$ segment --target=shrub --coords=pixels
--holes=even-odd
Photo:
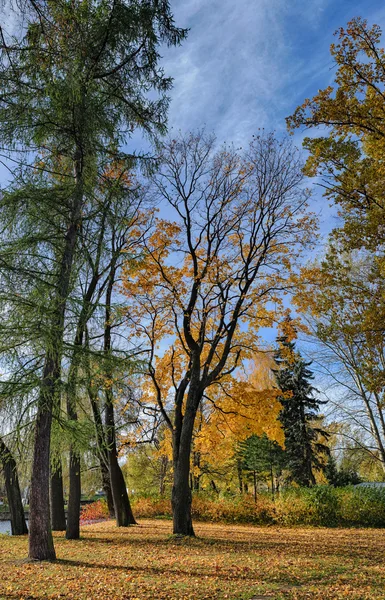
[[[194,495],[192,506],[192,515],[194,519],[213,522],[244,523],[266,524],[274,522],[274,506],[272,501],[263,495],[259,495],[256,505],[253,498],[249,496],[238,497],[234,498],[219,498],[214,500],[202,495]],[[134,515],[139,518],[172,517],[171,503],[169,499],[159,498],[147,498],[139,497],[132,500]]]
[[[103,519],[108,519],[109,517],[108,507],[105,500],[100,500],[86,505],[81,508],[81,512],[80,521],[82,522],[98,520]]]
[[[339,504],[338,515],[340,521],[347,525],[356,525],[376,527],[385,527],[385,490],[368,487],[352,487],[342,488],[337,490]]]
[[[171,503],[169,499],[164,498],[148,497],[134,497],[132,500],[132,505],[133,511],[136,517],[141,518],[167,517],[171,517],[172,515]]]
[[[336,491],[333,487],[324,485],[311,488],[301,488],[286,490],[276,502],[276,518],[278,522],[289,525],[303,525],[333,526],[337,524],[338,518],[338,499]]]
[[[204,494],[193,495],[192,511],[193,519],[211,522],[267,524],[277,523],[282,525],[295,526],[311,525],[316,526],[360,526],[385,527],[385,491],[380,489],[357,487],[335,488],[325,484],[311,488],[293,488],[285,490],[274,502],[268,494],[259,494],[255,504],[253,497],[249,495],[230,497],[212,497]],[[139,518],[172,518],[171,501],[165,498],[138,497],[133,499],[133,512]]]

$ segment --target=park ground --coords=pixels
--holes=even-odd
[[[140,525],[125,529],[117,529],[112,521],[83,526],[81,541],[66,541],[63,534],[54,534],[58,560],[54,563],[32,563],[25,560],[27,549],[27,537],[14,538],[0,535],[0,599],[153,600],[157,599],[180,600],[222,600],[305,599],[322,600],[346,598],[350,600],[367,599],[385,599],[385,530],[369,529],[287,528],[212,524],[198,523],[195,527],[198,538],[185,540],[170,537],[171,525],[170,521],[142,520]]]

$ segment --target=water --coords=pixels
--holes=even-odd
[[[7,521],[0,521],[0,534],[6,534],[11,535],[11,521],[9,520],[5,520]],[[28,526],[28,521],[26,521],[27,523]]]
[[[11,533],[11,522],[9,521],[0,521],[0,534],[6,534],[10,535]]]

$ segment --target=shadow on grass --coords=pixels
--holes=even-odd
[[[285,530],[282,530],[282,537],[271,539],[266,539],[267,534],[262,539],[258,530],[255,534],[256,539],[252,541],[224,539],[213,537],[206,537],[178,538],[171,535],[164,537],[164,533],[156,534],[152,537],[148,536],[144,538],[137,537],[138,528],[123,530],[116,528],[117,537],[105,537],[92,535],[83,537],[79,540],[89,544],[121,546],[129,545],[135,547],[143,548],[149,545],[155,545],[159,547],[197,547],[210,553],[214,548],[219,552],[236,550],[237,554],[241,553],[245,554],[263,552],[277,552],[281,554],[310,558],[322,558],[329,557],[344,558],[365,560],[375,564],[383,562],[384,547],[363,547],[360,539],[326,540],[320,539],[317,545],[315,539],[308,540],[301,537],[293,539],[292,534],[285,539]]]

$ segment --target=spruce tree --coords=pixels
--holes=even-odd
[[[301,486],[310,487],[316,484],[315,472],[324,469],[323,456],[328,455],[329,451],[328,447],[320,441],[320,436],[327,437],[327,433],[317,426],[320,407],[324,402],[315,396],[317,390],[312,386],[313,374],[309,367],[312,362],[306,362],[295,348],[295,343],[289,340],[288,335],[278,338],[279,347],[274,357],[278,367],[274,372],[276,377],[277,386],[284,393],[279,397],[282,407],[279,417],[284,431],[287,462],[286,466],[289,472],[289,479]]]

